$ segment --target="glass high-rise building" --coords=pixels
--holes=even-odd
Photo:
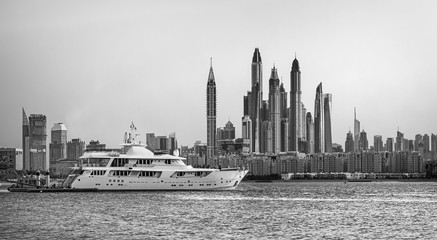
[[[46,140],[47,136],[46,129],[46,116],[41,114],[31,114],[28,119],[29,125],[28,148],[27,152],[29,155],[29,160],[28,165],[25,166],[25,170],[36,170],[49,171],[49,163],[46,157],[46,151],[47,145]]]
[[[84,154],[85,148],[85,142],[78,138],[76,139],[72,139],[72,140],[67,142],[67,158],[70,160],[76,160],[78,161],[80,157]]]
[[[351,131],[350,130],[347,134],[345,144],[345,151],[346,153],[350,152],[354,152],[354,144],[353,135]]]
[[[292,68],[290,74],[290,100],[289,131],[289,151],[299,151],[299,143],[302,139],[302,112],[301,93],[302,95],[301,86],[301,73],[298,60],[295,58],[292,64]]]
[[[314,149],[315,153],[332,153],[332,144],[331,121],[332,99],[332,94],[323,94],[322,83],[320,83],[316,90],[315,106],[314,115]]]
[[[51,130],[51,142],[49,146],[49,148],[50,154],[49,152],[50,163],[54,162],[60,159],[64,159],[67,158],[67,129],[63,123],[55,123]]]
[[[324,102],[322,88],[322,83],[321,83],[317,86],[316,91],[315,103],[314,116],[314,131],[315,145],[314,147],[315,153],[324,153],[325,151],[324,146],[325,148],[325,141],[324,143],[325,138],[324,133],[325,135],[324,126],[324,110],[323,106]]]
[[[217,113],[216,106],[216,87],[214,75],[212,65],[212,59],[208,77],[207,88],[207,144],[206,165],[212,165],[216,154],[217,145],[216,128],[216,111]]]
[[[279,153],[281,150],[281,102],[280,81],[277,73],[277,69],[273,66],[271,73],[269,81],[269,98],[268,102],[269,106],[269,118],[272,125],[272,153]]]
[[[354,151],[358,151],[359,150],[360,142],[360,122],[356,117],[356,108],[354,108]]]
[[[375,135],[374,138],[374,148],[375,152],[379,152],[383,151],[383,143],[382,136],[380,135]]]
[[[251,71],[251,91],[248,91],[247,95],[244,99],[244,107],[245,111],[244,115],[248,115],[251,121],[252,128],[251,139],[252,152],[260,152],[261,142],[261,128],[262,122],[261,113],[263,106],[263,96],[262,61],[258,47],[257,49],[256,47],[252,58]]]

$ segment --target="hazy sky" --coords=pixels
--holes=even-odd
[[[21,108],[25,108],[27,114],[38,113],[47,115],[47,135],[55,122],[64,122],[68,130],[68,139],[99,140],[109,147],[117,147],[133,120],[144,140],[146,131],[165,136],[174,131],[180,144],[192,146],[196,139],[206,143],[206,87],[211,56],[217,87],[217,126],[222,128],[229,119],[236,128],[236,136],[241,138],[241,119],[243,112],[243,97],[251,87],[250,72],[252,55],[255,47],[260,48],[264,74],[264,99],[268,99],[268,81],[273,63],[278,69],[278,75],[282,77],[286,91],[289,92],[291,63],[296,52],[301,69],[302,99],[308,111],[314,112],[315,88],[322,81],[324,93],[333,93],[332,129],[334,142],[344,145],[346,133],[353,128],[353,107],[357,106],[357,116],[368,135],[369,144],[373,146],[373,136],[394,137],[398,127],[410,140],[418,133],[437,133],[437,1],[348,1],[255,1],[29,1],[12,1],[2,0],[0,6],[0,146],[21,147]]]

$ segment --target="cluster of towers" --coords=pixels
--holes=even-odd
[[[331,116],[332,94],[323,94],[321,82],[317,87],[316,92],[314,110],[314,121],[310,112],[307,111],[302,101],[301,78],[301,73],[299,63],[296,58],[293,60],[290,75],[290,98],[288,107],[287,93],[278,77],[277,68],[273,67],[270,74],[268,100],[263,100],[263,89],[262,62],[260,53],[258,48],[256,48],[252,58],[251,77],[252,88],[244,98],[244,115],[242,119],[243,131],[242,129],[243,138],[250,139],[250,152],[273,154],[290,151],[308,153],[319,153],[332,152]]]
[[[301,78],[301,73],[298,60],[295,58],[292,64],[290,75],[290,98],[288,106],[287,93],[284,88],[284,84],[279,80],[277,67],[272,67],[269,81],[268,100],[263,99],[263,69],[260,51],[256,48],[252,57],[251,70],[251,89],[244,98],[244,111],[242,119],[242,139],[249,139],[249,153],[262,153],[274,155],[283,152],[323,153],[332,151],[331,117],[332,101],[332,95],[323,93],[321,83],[317,86],[316,91],[314,111],[314,118],[306,109],[302,101]],[[211,64],[207,86],[207,159],[211,159],[215,155],[216,137],[216,89],[213,71]]]

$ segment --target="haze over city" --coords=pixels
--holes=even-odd
[[[44,1],[1,1],[0,6],[0,107],[1,111],[0,146],[21,147],[22,106],[28,114],[36,113],[47,115],[47,130],[55,123],[62,122],[68,127],[68,138],[80,138],[86,141],[99,140],[109,146],[118,146],[133,120],[144,139],[146,132],[153,132],[160,136],[175,132],[180,145],[192,145],[196,139],[206,143],[206,87],[211,56],[217,88],[217,127],[223,127],[229,119],[236,127],[237,137],[241,137],[241,118],[243,114],[243,97],[251,87],[250,67],[254,48],[259,48],[263,63],[264,99],[267,99],[270,70],[275,65],[288,93],[290,89],[290,70],[295,55],[300,63],[303,102],[310,113],[314,111],[315,88],[322,81],[324,93],[332,93],[332,141],[343,145],[348,131],[353,129],[353,108],[357,107],[357,117],[371,140],[373,136],[394,137],[398,128],[411,140],[416,133],[437,133],[435,121],[437,113],[434,109],[437,98],[435,93],[437,74],[434,69],[437,61],[437,30],[434,25],[437,21],[437,3],[430,1],[218,1],[168,1],[160,2],[74,1],[66,2]]]

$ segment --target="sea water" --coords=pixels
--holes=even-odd
[[[298,182],[274,182],[270,183],[242,182],[235,191],[114,192],[62,193],[18,193],[0,192],[0,239],[224,239],[365,239],[437,239],[437,182],[360,182],[300,181]]]

